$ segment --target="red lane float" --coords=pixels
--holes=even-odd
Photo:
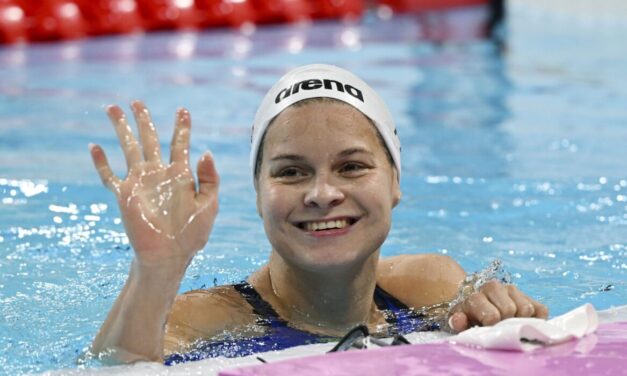
[[[312,7],[312,17],[318,19],[330,19],[334,18],[349,19],[356,19],[362,16],[365,6],[363,0],[320,0],[318,1],[311,1],[310,3]]]
[[[487,4],[490,0],[380,0],[377,2],[381,5],[386,5],[396,12],[412,12],[434,10],[438,10],[457,7],[471,6]]]
[[[88,35],[99,35],[125,33],[130,33],[143,30],[145,28],[144,21],[141,14],[136,0],[78,0],[79,6],[85,18],[89,20]]]
[[[254,18],[256,23],[263,24],[273,23],[294,22],[305,21],[310,19],[310,12],[308,4],[303,1],[277,0],[275,1],[255,0],[251,0],[250,2],[255,14]]]
[[[340,18],[357,19],[364,13],[365,3],[373,3],[368,0],[37,0],[0,0],[0,43],[16,43],[32,41],[50,41],[62,39],[73,39],[91,35],[100,35],[135,32],[145,30],[184,29],[196,29],[214,27],[239,27],[246,24],[260,24],[307,21],[314,19]],[[397,12],[411,12],[469,5],[485,4],[489,0],[377,0],[374,5],[386,6]]]
[[[255,22],[256,13],[250,1],[209,0],[196,0],[196,8],[199,12],[199,24],[202,28],[231,26],[238,27],[247,23],[251,23]]]
[[[198,28],[199,13],[195,6],[194,0],[137,0],[140,12],[145,22],[146,29],[151,30],[177,29],[188,28]]]
[[[16,0],[6,0],[4,1],[0,1],[0,42],[11,43],[23,42],[27,40],[28,34],[28,27],[25,10]]]
[[[21,0],[30,19],[29,30],[29,39],[42,41],[64,39],[75,39],[83,37],[87,35],[88,24],[76,0],[41,0],[35,4],[31,1],[25,0]]]

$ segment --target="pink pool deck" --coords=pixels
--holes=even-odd
[[[326,375],[505,375],[511,376],[522,375],[538,376],[543,375],[627,375],[627,322],[600,324],[596,332],[582,338],[551,347],[537,349],[530,352],[520,352],[479,349],[442,342],[438,343],[392,347],[362,351],[350,351],[296,359],[254,366],[222,371],[220,376],[281,375],[315,376]]]

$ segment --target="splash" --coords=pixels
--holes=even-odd
[[[482,287],[487,283],[494,280],[498,281],[504,284],[512,284],[512,279],[510,273],[504,270],[502,260],[495,258],[487,267],[480,271],[467,275],[461,284],[455,298],[448,302],[440,303],[435,305],[424,307],[419,311],[425,318],[428,323],[436,325],[443,330],[451,330],[448,324],[448,319],[453,309],[459,304],[471,296],[474,292],[479,292]]]

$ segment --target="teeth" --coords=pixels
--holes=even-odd
[[[305,229],[308,231],[316,231],[320,230],[333,229],[335,228],[340,229],[346,227],[348,224],[347,220],[336,220],[334,221],[309,222],[305,223]]]

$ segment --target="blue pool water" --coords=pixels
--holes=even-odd
[[[395,211],[393,228],[382,254],[437,252],[454,256],[469,273],[481,269],[498,257],[523,291],[547,304],[554,316],[589,301],[600,309],[627,303],[627,108],[627,46],[618,33],[590,27],[547,22],[533,17],[510,23],[503,49],[481,38],[433,38],[434,19],[407,16],[381,20],[371,13],[359,25],[336,22],[260,28],[253,32],[221,30],[198,33],[172,33],[115,37],[55,44],[0,48],[0,374],[19,374],[74,366],[75,358],[89,345],[124,281],[132,257],[112,194],[101,186],[87,152],[88,142],[103,144],[117,173],[124,174],[124,161],[102,108],[109,103],[127,104],[134,98],[144,99],[152,111],[165,148],[168,144],[175,108],[187,106],[193,115],[192,160],[209,148],[214,152],[222,178],[219,215],[209,245],[193,260],[182,285],[183,290],[239,281],[266,261],[269,247],[256,211],[248,163],[249,129],[258,103],[267,88],[290,67],[313,62],[335,63],[354,71],[379,90],[392,109],[403,144],[403,201]],[[449,15],[462,23],[472,23],[478,14],[470,12]]]

